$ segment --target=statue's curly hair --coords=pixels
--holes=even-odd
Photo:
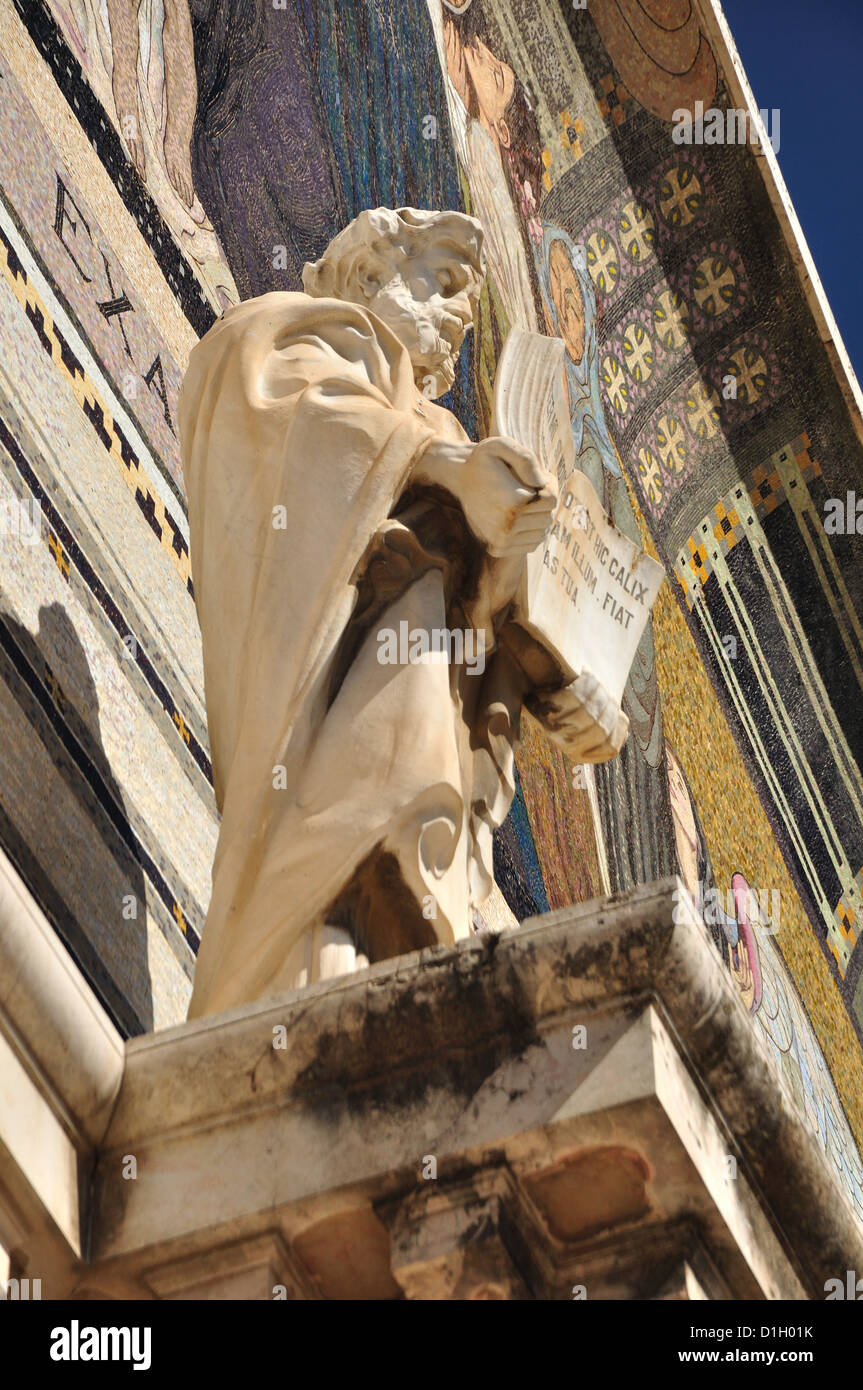
[[[363,211],[333,239],[320,259],[305,264],[302,274],[303,286],[307,294],[313,297],[330,297],[361,302],[365,297],[362,291],[360,272],[367,273],[386,263],[385,250],[396,246],[407,257],[432,241],[443,244],[475,271],[478,293],[485,270],[483,250],[483,229],[476,219],[457,211],[433,211],[411,208],[377,208]]]

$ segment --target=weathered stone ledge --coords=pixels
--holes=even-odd
[[[676,879],[534,919],[515,931],[425,951],[293,994],[131,1041],[110,1122],[103,1121],[117,1074],[109,1033],[101,1073],[84,1085],[65,1080],[64,1093],[84,1111],[94,1176],[85,1183],[89,1252],[57,1263],[53,1293],[136,1298],[271,1298],[279,1285],[293,1298],[567,1298],[581,1285],[589,1298],[823,1298],[825,1281],[863,1266],[863,1232],[804,1117],[800,1115],[694,911],[677,903]],[[37,997],[16,1015],[26,1029],[37,1025]],[[87,1051],[67,1056],[68,1066],[93,1067]],[[58,1067],[48,1047],[42,1065]]]

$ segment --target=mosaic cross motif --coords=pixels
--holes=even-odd
[[[656,441],[662,463],[669,473],[674,474],[682,471],[686,462],[686,444],[682,429],[678,421],[673,415],[665,414],[658,421],[656,433]]]
[[[642,324],[634,323],[627,328],[623,341],[623,348],[627,369],[635,382],[646,382],[652,374],[655,358],[651,341]]]
[[[662,499],[664,484],[659,460],[653,450],[648,446],[642,446],[638,451],[638,470],[646,497],[652,505],[658,506]]]
[[[697,303],[704,313],[713,316],[719,316],[733,303],[737,292],[737,281],[735,273],[729,261],[721,253],[704,259],[699,265],[692,278],[692,291]]]
[[[718,433],[720,416],[718,395],[715,391],[709,390],[700,379],[695,384],[686,400],[687,422],[694,435],[700,439],[711,438]]]
[[[703,191],[699,179],[691,168],[684,165],[670,170],[661,184],[658,194],[659,207],[662,215],[669,226],[675,228],[684,227],[694,220],[701,208],[703,200]]]
[[[610,402],[616,411],[621,415],[625,415],[629,408],[629,392],[620,362],[611,355],[607,355],[603,360],[602,380]]]
[[[763,354],[750,345],[744,345],[733,353],[727,365],[727,373],[734,377],[736,382],[736,399],[744,404],[753,404],[759,400],[768,382],[768,370]]]
[[[670,350],[679,350],[687,346],[691,319],[689,307],[683,295],[677,290],[666,288],[655,299],[653,312],[654,324],[664,347]]]
[[[54,558],[58,568],[63,577],[69,579],[70,568],[69,561],[58,538],[51,533],[48,540],[48,546]]]
[[[587,259],[589,271],[596,288],[603,294],[610,294],[615,287],[620,277],[620,266],[617,248],[609,235],[601,230],[591,234],[587,244]]]
[[[618,222],[618,228],[623,249],[633,262],[641,264],[651,258],[654,254],[656,242],[656,232],[654,219],[650,211],[644,204],[633,200],[625,205]]]

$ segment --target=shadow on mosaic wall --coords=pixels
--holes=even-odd
[[[856,946],[863,858],[863,794],[859,768],[863,729],[859,691],[863,678],[862,628],[851,596],[861,577],[859,556],[848,568],[824,532],[822,467],[830,460],[831,490],[844,495],[861,455],[832,372],[817,339],[752,155],[730,144],[675,145],[669,123],[673,110],[700,100],[725,110],[730,102],[693,8],[688,21],[672,31],[645,19],[634,38],[630,0],[600,0],[587,15],[569,15],[569,27],[610,128],[613,148],[588,150],[547,196],[542,208],[582,227],[590,273],[603,309],[601,342],[602,380],[614,442],[630,470],[652,536],[670,569],[697,644],[751,770],[771,824],[858,1029],[863,1021],[856,994],[862,961]]]
[[[728,96],[696,9],[686,0],[672,7],[605,0],[584,10],[548,3],[538,11],[518,0],[429,1],[447,77],[451,120],[477,214],[489,221],[490,267],[500,291],[489,312],[559,332],[566,342],[575,440],[595,442],[581,464],[602,479],[601,495],[624,531],[635,523],[625,484],[633,489],[750,770],[785,858],[858,1030],[863,1010],[857,991],[863,956],[856,948],[863,858],[863,798],[859,753],[863,731],[863,630],[851,596],[861,581],[861,559],[840,536],[831,544],[822,523],[824,498],[853,488],[860,452],[832,371],[816,335],[753,157],[732,145],[677,145],[672,138],[672,112],[697,100],[727,108]],[[651,764],[661,723],[651,723],[653,654],[647,635],[627,694],[636,729],[624,795],[600,787],[609,854],[637,835],[637,823],[668,825],[652,808],[665,803]],[[479,349],[493,360],[502,331],[491,324]],[[596,406],[592,356],[598,369],[602,411]],[[652,845],[652,877],[665,845]],[[829,490],[821,477],[826,458],[831,461]]]
[[[125,1036],[153,1030],[153,1006],[147,947],[147,904],[145,879],[135,851],[136,838],[126,812],[122,789],[114,777],[101,739],[98,696],[85,652],[72,621],[60,603],[41,606],[36,635],[4,613],[0,633],[6,682],[68,792],[80,805],[85,842],[76,843],[70,822],[58,823],[58,807],[49,789],[27,798],[23,821],[13,832],[16,862],[32,862],[29,880],[44,911],[100,995]],[[35,864],[34,854],[50,846],[51,851],[42,868]]]
[[[473,211],[486,228],[486,255],[499,299],[489,312],[498,322],[477,325],[480,376],[492,381],[499,344],[513,323],[563,338],[566,348],[567,382],[578,466],[587,474],[617,527],[640,545],[640,532],[619,460],[607,428],[599,380],[597,305],[584,251],[563,228],[547,220],[541,209],[544,167],[542,135],[531,95],[511,64],[492,18],[496,11],[477,0],[456,12],[431,0],[446,75],[449,112],[459,157],[467,172]],[[614,890],[674,872],[674,861],[663,759],[662,724],[652,627],[649,623],[642,638],[622,703],[631,723],[631,738],[615,762],[595,769],[604,844]]]

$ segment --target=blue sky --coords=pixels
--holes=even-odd
[[[779,108],[781,113],[779,163],[842,336],[858,377],[863,381],[863,135],[860,104],[863,97],[863,0],[720,0],[760,108]]]

